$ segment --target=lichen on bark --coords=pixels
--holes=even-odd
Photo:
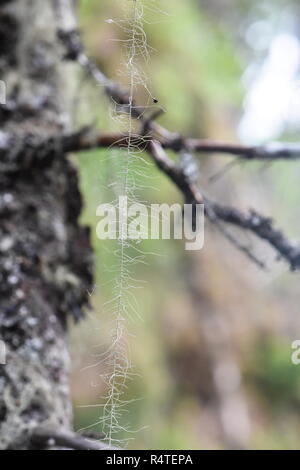
[[[51,428],[68,430],[72,428],[72,414],[68,380],[69,368],[69,356],[65,340],[69,316],[79,319],[88,303],[88,290],[92,283],[91,252],[88,229],[79,225],[78,219],[82,205],[78,182],[77,170],[68,156],[61,152],[58,145],[53,159],[34,159],[26,166],[7,171],[0,166],[0,336],[6,346],[6,365],[0,365],[0,449],[30,448],[30,433],[35,427],[43,425]],[[56,135],[70,128],[70,108],[72,72],[62,59],[63,55],[57,36],[57,18],[55,14],[55,3],[51,0],[1,0],[0,5],[0,77],[7,84],[7,102],[0,109],[0,128],[3,137],[7,131],[13,137],[9,157],[13,159],[14,153],[22,151],[25,141]],[[73,17],[72,2],[67,2],[62,15]]]

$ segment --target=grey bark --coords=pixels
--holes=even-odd
[[[72,430],[72,412],[68,380],[69,368],[69,357],[66,344],[67,318],[70,314],[77,319],[82,316],[87,302],[87,292],[92,283],[91,254],[88,229],[79,226],[78,219],[82,205],[76,170],[68,157],[56,146],[52,159],[29,159],[30,142],[61,133],[70,128],[70,108],[72,76],[73,70],[62,59],[63,54],[57,35],[57,27],[68,27],[74,21],[71,1],[60,2],[64,7],[55,15],[56,2],[49,0],[0,0],[0,79],[5,81],[7,88],[7,103],[0,107],[0,146],[7,133],[13,136],[10,148],[4,159],[13,160],[16,153],[24,152],[24,162],[10,171],[0,165],[0,338],[6,345],[6,365],[0,365],[0,449],[29,449],[31,431],[40,426],[59,432]]]

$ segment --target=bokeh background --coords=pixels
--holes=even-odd
[[[299,300],[299,274],[290,272],[268,247],[242,232],[233,232],[238,239],[252,247],[254,253],[268,265],[268,271],[262,271],[207,224],[204,250],[188,253],[180,241],[144,241],[140,246],[145,262],[131,266],[137,288],[133,290],[139,315],[128,318],[132,361],[136,374],[128,384],[125,400],[129,401],[123,425],[129,422],[134,432],[128,447],[152,449],[220,449],[224,448],[279,449],[300,449],[300,367],[291,363],[291,342],[300,337]],[[277,140],[297,140],[300,128],[300,8],[298,0],[145,0],[145,30],[150,48],[149,60],[141,63],[149,89],[166,111],[159,121],[170,129],[186,135],[256,144]],[[73,362],[72,383],[76,429],[87,428],[101,433],[101,417],[105,385],[100,377],[104,366],[100,359],[104,344],[108,345],[113,321],[105,307],[113,294],[115,273],[112,269],[114,252],[110,244],[97,239],[95,229],[97,223],[96,208],[101,202],[110,202],[110,182],[122,176],[122,152],[100,150],[78,156],[85,207],[81,223],[90,225],[95,251],[95,287],[91,297],[93,308],[85,322],[73,327],[70,342]],[[202,155],[197,157],[201,187],[215,199],[245,209],[253,208],[273,217],[292,239],[300,239],[299,207],[300,195],[300,167],[298,161],[269,164],[242,162],[223,155]],[[124,47],[125,31],[116,24],[124,18],[124,7],[128,0],[80,0],[81,30],[89,55],[110,77],[125,84]],[[94,124],[101,130],[112,130],[121,126],[100,87],[80,75],[74,113],[75,125]],[[147,203],[182,201],[180,193],[151,165],[146,155],[138,164],[136,196]],[[138,100],[144,105],[147,94],[142,86],[136,90]]]

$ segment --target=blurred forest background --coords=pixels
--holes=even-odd
[[[136,432],[128,445],[132,448],[161,449],[187,449],[222,448],[281,449],[300,448],[300,367],[291,363],[291,341],[300,338],[299,293],[299,274],[290,273],[286,265],[275,259],[274,252],[244,233],[234,232],[238,238],[252,246],[254,251],[269,267],[263,272],[206,223],[204,250],[188,253],[180,241],[143,241],[140,246],[145,262],[131,267],[134,277],[139,280],[135,294],[140,318],[128,318],[132,361],[137,375],[129,382],[125,400],[131,400],[124,418]],[[145,10],[145,29],[151,50],[148,64],[142,64],[150,91],[166,111],[160,120],[169,129],[190,136],[257,144],[274,140],[299,140],[300,121],[300,4],[295,0],[144,0],[162,11]],[[90,225],[95,251],[96,284],[92,297],[93,311],[86,320],[72,329],[71,346],[73,362],[72,382],[76,429],[89,428],[101,431],[101,398],[105,393],[105,384],[101,381],[102,363],[98,360],[104,344],[109,344],[110,317],[104,306],[113,293],[112,252],[108,243],[97,239],[95,229],[97,223],[96,208],[101,203],[110,201],[109,182],[117,175],[120,158],[117,151],[100,150],[77,156],[86,208],[81,222]],[[300,198],[300,167],[298,161],[268,164],[240,162],[223,155],[199,155],[200,185],[215,199],[244,209],[255,208],[274,219],[294,239],[300,238],[299,202]],[[112,79],[126,83],[122,73],[125,32],[110,20],[124,18],[124,0],[80,0],[80,17],[82,33],[89,54]],[[119,126],[101,89],[82,76],[74,109],[74,119],[77,124],[94,124],[101,130],[111,130]],[[137,197],[147,203],[182,202],[181,195],[149,161],[146,155],[139,165]],[[142,88],[138,100],[144,104],[145,94]]]

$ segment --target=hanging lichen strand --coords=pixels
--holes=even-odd
[[[139,316],[138,310],[135,306],[135,300],[133,291],[137,281],[133,279],[132,266],[141,256],[141,252],[137,245],[138,241],[132,241],[127,238],[128,221],[126,215],[126,209],[125,205],[118,208],[119,216],[117,245],[112,256],[117,260],[113,278],[113,299],[106,305],[106,309],[113,321],[110,344],[103,358],[105,363],[105,372],[103,376],[107,391],[102,418],[102,428],[107,442],[110,446],[120,444],[124,447],[134,432],[124,418],[128,401],[124,400],[124,393],[128,383],[134,374],[130,357],[129,344],[128,321]],[[121,73],[126,75],[127,87],[129,91],[129,99],[128,108],[124,114],[116,113],[115,118],[121,127],[123,132],[129,136],[120,159],[120,154],[116,155],[118,162],[116,166],[119,174],[115,175],[114,190],[115,203],[118,204],[120,195],[129,204],[137,201],[135,195],[138,182],[136,171],[137,162],[141,158],[139,149],[135,148],[134,144],[135,132],[133,115],[134,111],[134,97],[141,86],[148,91],[145,75],[141,64],[148,60],[148,52],[146,36],[144,30],[144,6],[141,0],[124,0],[124,12],[122,20],[108,20],[122,29],[122,33],[125,37],[123,49],[124,53],[124,62]]]

